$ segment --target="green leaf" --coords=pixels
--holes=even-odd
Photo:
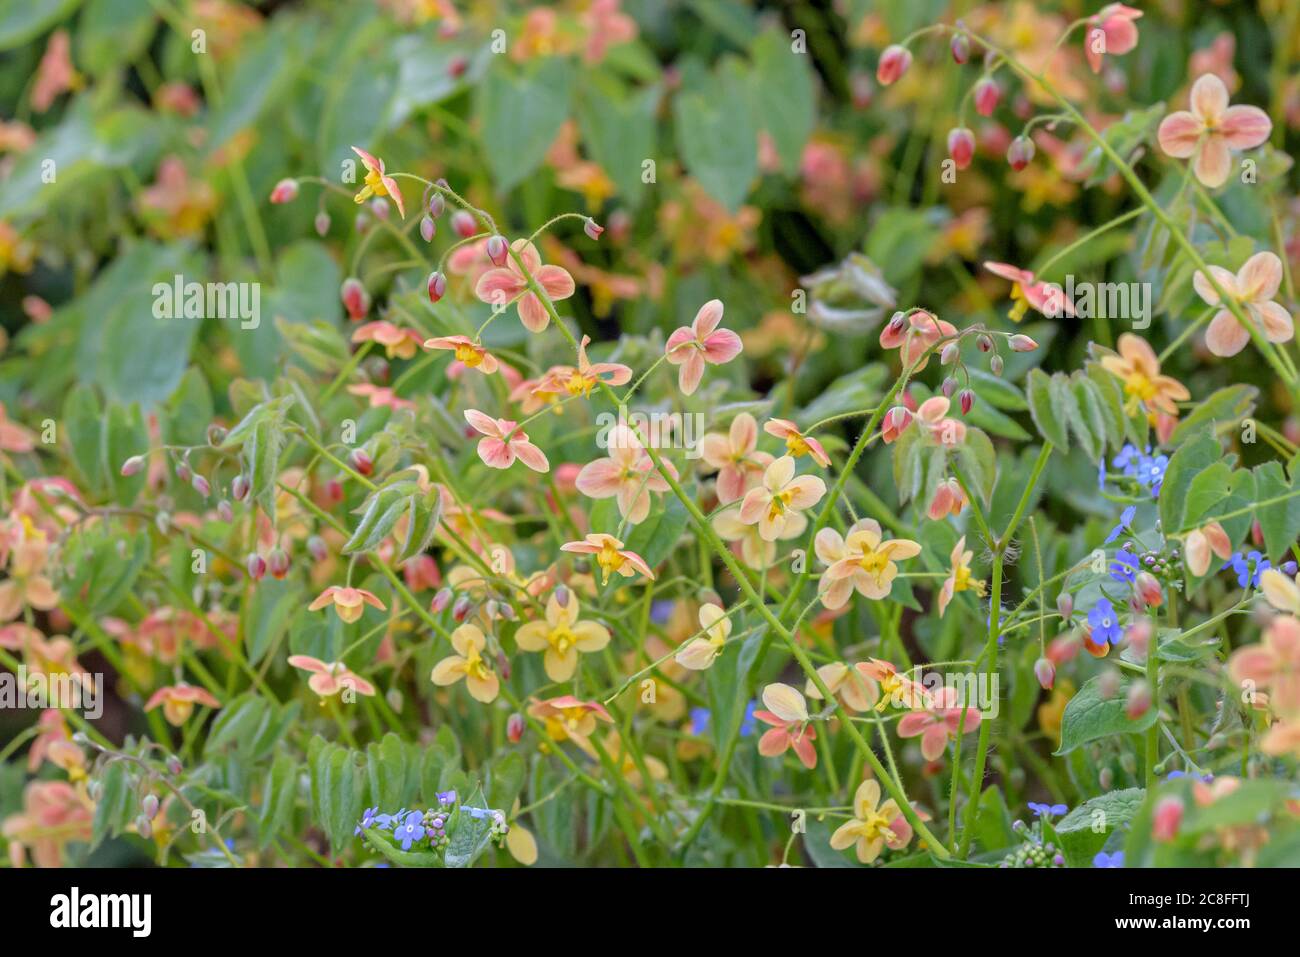
[[[652,569],[656,567],[668,557],[676,547],[689,521],[689,516],[684,505],[673,495],[667,498],[661,508],[653,510],[646,520],[634,527],[627,537],[626,544],[627,549],[641,555]]]
[[[757,173],[758,133],[751,93],[752,76],[738,60],[729,57],[722,61],[713,74],[680,91],[673,102],[677,149],[687,169],[709,194],[733,212],[740,207]]]
[[[82,68],[92,74],[100,74],[135,59],[148,44],[155,26],[155,12],[149,0],[88,0],[78,24],[75,62]]]
[[[722,754],[738,731],[743,720],[745,703],[749,696],[749,676],[762,643],[762,631],[748,637],[742,642],[728,641],[719,657],[708,671],[708,691],[710,706],[710,728],[718,755]]]
[[[79,385],[66,396],[62,411],[64,432],[72,459],[85,482],[88,491],[97,492],[103,488],[107,478],[106,465],[102,457],[102,404],[90,386]]]
[[[770,31],[762,34],[756,39],[751,49],[761,125],[771,138],[786,175],[793,175],[798,171],[805,145],[813,129],[816,117],[815,86],[807,52],[795,52],[790,36],[784,32]]]
[[[1091,678],[1067,704],[1062,718],[1061,743],[1055,754],[1062,755],[1087,742],[1114,735],[1139,733],[1155,723],[1158,713],[1156,705],[1151,707],[1138,719],[1130,719],[1125,712],[1128,682],[1124,682],[1111,697],[1102,697],[1100,676]]]
[[[1142,805],[1146,793],[1143,788],[1127,788],[1106,793],[1086,801],[1072,810],[1054,826],[1070,867],[1088,867],[1098,852],[1103,849],[1109,836],[1117,829],[1129,823]]]
[[[581,87],[578,117],[584,143],[592,158],[612,180],[620,196],[635,209],[649,193],[648,185],[642,181],[643,164],[654,157],[656,138],[655,116],[661,96],[660,87],[654,86],[635,91],[627,91],[601,74],[597,74]]]
[[[976,812],[974,839],[984,851],[994,851],[1009,847],[1016,843],[1010,814],[1000,789],[991,786],[981,794]]]
[[[527,771],[525,762],[521,753],[513,751],[493,759],[487,766],[486,783],[489,807],[501,810],[509,815],[523,787]]]
[[[312,790],[317,822],[324,830],[334,851],[340,852],[351,838],[361,811],[361,789],[353,754],[347,748],[334,744],[327,744],[320,748],[311,763]]]
[[[1159,501],[1160,518],[1166,534],[1172,534],[1183,531],[1188,492],[1195,477],[1222,459],[1222,451],[1217,440],[1209,432],[1202,432],[1195,438],[1184,444],[1170,457],[1161,486]]]
[[[367,769],[369,785],[369,801],[382,809],[395,809],[406,806],[409,799],[408,782],[407,751],[400,738],[394,732],[388,732],[378,743],[372,742],[367,746]]]
[[[1182,418],[1171,434],[1168,442],[1169,446],[1176,446],[1209,428],[1213,428],[1223,423],[1238,423],[1253,413],[1260,392],[1254,385],[1238,384],[1220,389],[1201,401]]]
[[[1269,505],[1260,505],[1256,508],[1255,515],[1262,529],[1268,556],[1274,562],[1280,561],[1300,534],[1300,472],[1300,468],[1292,467],[1293,475],[1289,480],[1280,463],[1273,461],[1256,467],[1254,471],[1255,479],[1255,500],[1260,503],[1272,501]]]
[[[162,420],[164,440],[169,444],[191,446],[203,445],[207,440],[207,427],[213,419],[214,409],[210,390],[202,372],[196,367],[191,367],[183,375],[176,389],[164,404]]]
[[[14,49],[35,39],[52,26],[67,17],[79,4],[81,0],[44,0],[37,2],[30,0],[3,0],[0,4],[0,51]]]
[[[1052,378],[1039,369],[1033,369],[1028,373],[1027,394],[1031,416],[1040,434],[1063,452],[1069,449],[1067,423],[1056,403],[1059,390],[1054,391]]]
[[[992,442],[986,434],[977,428],[968,428],[965,442],[955,448],[956,456],[960,462],[963,474],[968,480],[974,483],[974,490],[987,504],[996,480],[997,461],[996,454]]]
[[[241,629],[244,639],[248,664],[256,666],[273,646],[287,631],[295,613],[304,603],[301,590],[287,581],[277,581],[272,578],[262,582],[257,589],[253,589],[243,611]]]
[[[281,753],[276,756],[267,775],[262,794],[262,803],[258,817],[259,848],[266,848],[290,821],[297,797],[299,768],[297,763],[289,754]]]
[[[128,761],[115,760],[108,763],[100,779],[101,792],[95,807],[90,845],[92,849],[108,837],[121,834],[132,818],[134,782],[133,776],[129,774]]]
[[[475,114],[483,119],[482,140],[483,151],[499,190],[504,193],[518,184],[539,167],[568,113],[574,78],[569,62],[559,58],[537,58],[522,68],[512,67],[507,57],[493,57],[492,62],[479,86]]]
[[[132,505],[143,489],[147,480],[147,469],[142,469],[134,475],[126,476],[121,475],[121,466],[128,458],[148,452],[150,444],[148,430],[138,406],[133,405],[129,408],[116,404],[108,406],[104,430],[101,435],[102,449],[102,459],[113,490],[113,498],[120,506]]]

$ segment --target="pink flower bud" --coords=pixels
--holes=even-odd
[[[359,448],[351,452],[349,458],[350,463],[357,472],[364,476],[369,476],[373,471],[373,461],[367,453]]]
[[[462,54],[454,56],[448,63],[447,70],[448,76],[454,79],[459,79],[464,75],[468,68],[469,62],[468,58]]]
[[[518,713],[513,713],[508,717],[506,730],[508,740],[512,743],[518,743],[521,739],[523,735],[525,727],[525,722],[523,717]]]
[[[977,347],[981,353],[986,353],[992,351],[994,344],[992,338],[985,333],[981,333],[976,340]]]
[[[970,42],[967,34],[955,34],[952,38],[950,44],[950,48],[953,59],[957,64],[962,65],[968,62],[970,54]]]
[[[999,376],[1003,373],[1004,363],[1002,357],[995,354],[990,361],[990,370],[994,376]]]
[[[314,228],[319,237],[324,237],[328,233],[331,223],[331,219],[327,212],[322,210],[314,217]]]
[[[288,573],[290,566],[290,557],[284,549],[277,547],[270,553],[267,564],[268,570],[275,579],[279,580],[284,578]]]
[[[1152,695],[1150,685],[1145,681],[1135,681],[1129,688],[1125,704],[1125,713],[1129,719],[1135,720],[1143,716],[1150,708],[1152,704]]]
[[[904,406],[895,406],[886,412],[882,425],[882,439],[887,444],[892,443],[905,431],[912,421],[912,415]]]
[[[429,298],[432,303],[436,303],[445,295],[447,283],[445,275],[441,272],[436,270],[430,274],[427,284],[427,289]]]
[[[352,321],[360,321],[368,314],[371,304],[370,297],[358,278],[348,277],[342,285],[341,290],[342,301]]]
[[[120,475],[124,477],[128,477],[139,473],[144,466],[145,462],[144,456],[137,455],[130,457],[124,461],[120,469]]]
[[[183,772],[183,766],[179,759],[174,756],[168,756],[165,762],[165,766],[169,774],[176,776]]]
[[[1135,620],[1126,631],[1126,636],[1131,650],[1143,661],[1148,653],[1153,632],[1153,628],[1150,619],[1141,616]]]
[[[184,461],[176,464],[174,471],[176,476],[179,481],[189,483],[192,478],[192,472],[188,465]]]
[[[325,489],[325,494],[328,502],[335,504],[339,503],[343,500],[344,494],[341,479],[337,477],[333,477],[326,482]]]
[[[444,587],[436,592],[431,602],[430,609],[433,614],[439,614],[446,609],[453,599],[454,594],[450,588]]]
[[[976,111],[981,115],[987,117],[991,116],[999,103],[1001,96],[1001,90],[997,82],[989,77],[978,81],[974,91],[973,100]]]
[[[1030,352],[1038,349],[1038,344],[1029,336],[1021,334],[1016,334],[1011,337],[1009,341],[1010,348],[1016,352]]]
[[[275,204],[283,204],[291,202],[297,198],[299,190],[298,182],[291,178],[285,178],[276,183],[270,195],[270,203]]]
[[[593,219],[588,216],[584,223],[584,232],[588,237],[594,241],[598,241],[605,228],[601,226]]]
[[[468,238],[476,233],[476,222],[473,216],[468,212],[464,210],[457,210],[452,217],[452,227],[454,232],[461,238]]]
[[[422,239],[427,243],[431,242],[435,236],[436,232],[436,224],[433,218],[426,214],[421,220],[420,225],[420,231]]]
[[[1051,690],[1054,684],[1055,674],[1055,665],[1047,657],[1041,657],[1035,662],[1034,669],[1034,674],[1040,685],[1045,690]]]
[[[1058,612],[1064,621],[1068,622],[1071,618],[1074,607],[1073,599],[1071,594],[1067,592],[1061,592],[1058,596],[1056,603]]]
[[[1181,825],[1184,809],[1183,801],[1175,796],[1168,796],[1161,799],[1156,805],[1153,816],[1152,835],[1155,840],[1168,843],[1176,838]]]
[[[940,354],[940,361],[941,365],[949,365],[953,363],[958,359],[960,352],[960,347],[956,341],[952,341],[943,347]]]
[[[957,390],[959,384],[957,379],[952,376],[946,376],[941,385],[941,391],[944,397],[951,399]]]
[[[241,473],[232,480],[231,487],[231,496],[236,501],[242,501],[247,495],[250,489],[250,481],[245,475]]]
[[[317,562],[322,562],[326,560],[328,556],[328,548],[326,543],[322,537],[318,535],[314,535],[309,537],[306,543],[307,550],[312,559]]]
[[[471,610],[471,603],[469,598],[465,596],[461,596],[455,601],[452,611],[452,617],[458,623],[463,622],[468,616]]]
[[[555,588],[554,595],[557,604],[562,608],[568,607],[570,597],[570,593],[567,587],[563,585],[560,585]]]
[[[428,215],[435,219],[439,218],[445,210],[445,200],[441,192],[434,191],[431,195],[427,205]]]
[[[956,166],[960,171],[968,168],[973,158],[975,147],[975,139],[973,133],[968,128],[960,127],[950,131],[947,140],[948,151]]]
[[[969,389],[965,389],[959,394],[958,398],[963,416],[969,414],[975,402],[975,393]]]
[[[1032,140],[1022,135],[1016,137],[1009,146],[1006,155],[1007,161],[1014,171],[1023,170],[1031,161],[1035,153],[1036,148]]]
[[[233,521],[233,508],[228,500],[222,499],[217,506],[217,512],[218,516],[222,521],[227,522]]]
[[[507,259],[509,247],[504,237],[497,235],[490,236],[485,245],[486,254],[494,265],[500,267],[505,266]]]
[[[246,562],[246,569],[250,577],[255,581],[261,580],[265,575],[267,568],[266,561],[257,553],[250,554]]]
[[[1163,601],[1163,592],[1159,582],[1151,573],[1143,571],[1136,576],[1134,584],[1136,596],[1145,607],[1159,607]]]
[[[879,61],[876,76],[877,82],[884,86],[890,85],[897,81],[909,67],[912,61],[912,55],[908,49],[898,44],[892,44],[884,50]]]
[[[509,682],[511,675],[511,666],[510,661],[506,656],[503,651],[498,650],[496,657],[497,670],[502,680]]]
[[[390,209],[387,199],[380,197],[376,197],[370,201],[370,208],[378,220],[388,220]]]
[[[209,496],[211,490],[209,481],[204,476],[196,474],[192,477],[191,486],[201,497],[206,498]]]
[[[1104,700],[1112,699],[1119,689],[1121,679],[1119,671],[1110,667],[1098,676],[1098,696]]]
[[[154,794],[151,793],[146,795],[142,801],[142,811],[147,818],[152,819],[158,813],[159,807],[159,798]]]

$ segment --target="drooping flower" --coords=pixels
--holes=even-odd
[[[436,686],[448,686],[464,679],[470,695],[476,700],[486,704],[496,700],[500,687],[498,676],[492,671],[482,653],[486,645],[486,639],[481,629],[475,624],[463,624],[451,633],[451,642],[455,653],[439,661],[432,670],[431,679]]]
[[[353,145],[352,150],[360,157],[366,170],[363,187],[354,195],[354,202],[359,204],[373,196],[380,197],[391,196],[397,206],[400,215],[404,218],[404,204],[402,195],[395,179],[387,175],[383,160]]]
[[[345,691],[351,691],[372,697],[376,692],[375,688],[371,683],[350,670],[341,662],[324,662],[314,657],[303,655],[292,655],[287,660],[291,666],[308,672],[312,675],[308,683],[310,688],[323,698]]]
[[[742,350],[743,346],[739,336],[734,331],[718,328],[725,307],[719,299],[707,301],[698,311],[690,327],[678,327],[669,337],[665,346],[665,354],[670,364],[679,365],[679,389],[685,395],[692,395],[697,388],[704,372],[705,364],[722,365],[734,359]]]
[[[848,709],[857,712],[870,711],[880,700],[881,688],[871,673],[867,663],[860,662],[850,666],[843,662],[833,662],[818,667],[817,673],[827,690]],[[822,694],[810,677],[806,682],[804,692],[810,699],[821,700]]]
[[[767,710],[755,710],[754,718],[772,727],[761,736],[758,746],[759,754],[768,757],[783,755],[787,749],[793,749],[797,757],[806,768],[811,769],[817,765],[817,754],[813,743],[817,734],[811,722],[804,697],[798,690],[783,683],[774,683],[766,686],[762,693],[762,700]]]
[[[933,521],[940,521],[949,515],[959,515],[969,502],[964,489],[955,478],[951,477],[938,483],[927,507],[927,516]]]
[[[352,623],[360,619],[364,611],[363,605],[368,604],[383,612],[387,610],[382,601],[369,591],[352,587],[328,586],[309,606],[309,610],[315,611],[332,604],[340,619],[347,623]]]
[[[1118,617],[1109,599],[1103,597],[1098,599],[1087,615],[1093,642],[1108,642],[1113,645],[1119,643],[1123,635],[1123,630],[1119,623]]]
[[[1174,416],[1178,415],[1177,402],[1190,399],[1189,391],[1176,380],[1160,373],[1160,362],[1154,351],[1146,340],[1131,333],[1123,333],[1118,340],[1119,355],[1106,355],[1101,360],[1101,366],[1121,380],[1127,399],[1126,410],[1130,415],[1137,411],[1139,403],[1143,404],[1149,413],[1162,412]]]
[[[981,721],[980,712],[975,708],[958,706],[958,688],[946,686],[936,691],[930,706],[924,710],[911,712],[900,719],[897,728],[898,735],[902,738],[921,737],[921,749],[923,757],[928,761],[935,761],[943,754],[950,739],[955,740],[959,735],[977,730]]]
[[[578,354],[579,362],[577,367],[557,366],[550,369],[532,391],[536,393],[545,393],[589,396],[593,388],[601,382],[611,386],[624,384],[631,379],[632,371],[630,367],[617,363],[590,363],[586,350],[591,338],[584,335],[579,345]]]
[[[825,483],[820,477],[808,475],[795,477],[795,460],[790,456],[783,456],[769,465],[764,473],[762,485],[745,494],[739,514],[740,522],[747,524],[758,524],[761,537],[768,542],[780,538],[791,515],[813,506],[823,497],[826,491]]]
[[[423,348],[431,350],[445,350],[454,352],[455,359],[470,369],[476,369],[484,374],[494,374],[499,368],[498,360],[483,345],[464,335],[448,336],[431,338],[423,342]]]
[[[984,267],[991,272],[1013,283],[1010,296],[1014,304],[1008,315],[1014,322],[1021,322],[1030,307],[1050,318],[1071,317],[1075,315],[1074,305],[1065,295],[1060,286],[1038,281],[1033,272],[1005,263],[985,261]]]
[[[400,327],[388,321],[376,321],[363,324],[356,328],[351,338],[353,343],[373,341],[384,347],[387,358],[411,359],[422,341],[420,334],[412,329]]]
[[[915,371],[918,372],[928,364],[929,358],[926,352],[939,341],[957,335],[957,327],[923,310],[915,310],[908,314],[897,313],[884,327],[879,338],[881,347],[890,350],[902,347],[901,356],[904,367],[909,368],[921,361]]]
[[[863,781],[856,790],[853,803],[854,818],[839,827],[831,836],[830,846],[839,851],[854,845],[858,862],[869,864],[876,860],[885,846],[895,849],[905,846],[911,835],[909,828],[905,839],[894,827],[894,822],[902,816],[901,809],[892,798],[880,804],[881,788],[877,780],[869,779]]]
[[[571,740],[586,753],[594,753],[589,739],[596,732],[597,720],[612,724],[613,719],[605,707],[597,701],[583,701],[570,694],[534,702],[528,709],[528,713],[542,722],[550,739],[556,742]]]
[[[221,708],[220,702],[207,690],[183,683],[158,689],[148,700],[144,709],[146,713],[161,705],[166,719],[172,726],[181,727],[191,714],[196,704],[210,708]]]
[[[1277,294],[1282,278],[1281,260],[1273,252],[1263,251],[1250,257],[1235,275],[1223,267],[1210,266],[1209,271],[1227,294],[1236,301],[1268,341],[1277,343],[1290,341],[1294,334],[1293,317],[1272,298]],[[1250,339],[1250,333],[1225,306],[1216,313],[1206,332],[1206,343],[1211,352],[1222,357],[1229,357],[1241,351]],[[1223,302],[1204,274],[1198,270],[1193,277],[1193,284],[1198,295],[1210,306],[1223,306]]]
[[[547,676],[554,682],[568,681],[577,669],[580,653],[591,653],[604,649],[611,639],[607,628],[599,623],[579,620],[580,604],[575,594],[569,589],[566,602],[561,604],[558,593],[553,591],[546,605],[545,620],[526,623],[516,632],[515,639],[519,649],[530,652],[544,651],[543,663]]]
[[[586,464],[580,471],[575,482],[577,489],[586,496],[598,499],[615,497],[621,516],[631,524],[638,524],[646,519],[651,505],[650,492],[667,492],[670,487],[664,477],[658,473],[652,460],[633,430],[622,422],[610,430],[607,441],[609,456]],[[676,479],[677,473],[671,463],[665,462],[665,467]]]
[[[1226,562],[1232,556],[1232,546],[1226,532],[1218,522],[1213,521],[1187,534],[1184,551],[1186,566],[1197,577],[1204,576],[1209,569],[1211,552]],[[1260,581],[1264,581],[1269,572],[1265,572]]]
[[[881,659],[874,658],[857,666],[863,675],[875,681],[880,686],[881,696],[874,706],[875,711],[883,711],[889,706],[913,710],[930,707],[930,696],[923,684],[899,672],[891,662]]]
[[[787,454],[797,459],[807,453],[819,466],[830,467],[831,461],[821,442],[812,436],[803,434],[793,421],[773,418],[764,423],[764,432],[785,441]]]
[[[415,402],[398,397],[392,388],[380,386],[369,383],[358,383],[347,387],[349,393],[366,399],[370,407],[385,407],[397,410],[415,410],[417,407]]]
[[[607,583],[611,573],[617,573],[625,577],[632,577],[639,573],[649,580],[654,580],[655,576],[645,561],[639,554],[625,549],[622,541],[607,533],[593,533],[587,535],[584,540],[564,543],[561,547],[562,551],[579,554],[590,554],[596,556],[596,561],[602,572],[602,583]]]
[[[937,600],[940,617],[944,615],[946,608],[956,593],[971,590],[982,598],[985,592],[984,583],[979,580],[972,580],[970,564],[974,552],[965,548],[965,536],[961,536],[950,555],[951,569],[949,576],[945,579]]]
[[[1104,54],[1121,55],[1132,51],[1138,45],[1139,35],[1134,21],[1144,16],[1141,10],[1118,3],[1110,3],[1088,19],[1088,26],[1084,39],[1085,56],[1093,73],[1099,73],[1102,69]]]
[[[512,255],[504,267],[490,268],[480,276],[475,285],[475,295],[482,301],[502,309],[515,302],[520,320],[529,331],[540,334],[547,326],[551,317],[540,299],[530,288],[524,271]],[[518,239],[510,246],[551,301],[563,300],[573,296],[576,287],[572,276],[562,267],[543,263],[535,246],[526,239]]]
[[[542,450],[529,441],[528,435],[521,430],[515,421],[503,419],[495,419],[477,410],[467,409],[464,414],[468,423],[484,437],[477,445],[478,457],[489,467],[501,469],[509,468],[517,459],[534,471],[544,473],[550,470],[549,462]]]
[[[958,419],[947,417],[951,407],[950,399],[942,395],[935,395],[924,401],[916,411],[915,419],[919,428],[926,429],[936,442],[950,448],[960,445],[965,441],[967,430],[965,423]]]
[[[908,539],[884,539],[879,523],[869,518],[856,522],[843,539],[835,529],[821,529],[815,540],[815,550],[819,559],[829,566],[821,579],[828,584],[822,594],[823,604],[829,609],[836,609],[845,605],[854,589],[867,598],[877,600],[888,596],[898,571],[895,561],[910,558],[920,553],[920,544]]]
[[[705,603],[700,606],[698,618],[701,628],[704,632],[703,636],[693,638],[679,648],[674,657],[678,664],[692,670],[707,670],[721,653],[732,630],[732,622],[721,607],[712,603]]]
[[[758,569],[773,562],[777,551],[776,541],[788,540],[800,537],[807,529],[807,519],[803,512],[789,512],[784,526],[774,542],[764,539],[759,525],[747,524],[740,520],[739,509],[731,508],[718,511],[711,520],[714,529],[725,542],[739,542],[741,558],[747,566]]]
[[[1190,111],[1177,111],[1164,118],[1157,131],[1157,139],[1162,150],[1171,157],[1182,159],[1194,156],[1193,173],[1201,183],[1210,188],[1221,186],[1230,176],[1232,165],[1230,153],[1259,146],[1266,141],[1272,129],[1271,120],[1263,110],[1253,106],[1229,106],[1229,94],[1222,80],[1214,74],[1204,74],[1197,79],[1190,93]]]
[[[719,433],[707,433],[700,441],[700,455],[705,464],[718,471],[716,486],[719,503],[726,504],[739,500],[773,460],[769,453],[757,451],[757,422],[750,413],[741,413],[734,418],[726,435]]]

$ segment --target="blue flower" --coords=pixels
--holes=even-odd
[[[421,840],[425,837],[425,829],[423,825],[423,814],[418,811],[410,811],[406,816],[403,822],[395,828],[394,833],[395,838],[400,841],[403,851],[409,850],[413,842]]]
[[[364,810],[362,819],[354,831],[354,835],[360,835],[363,831],[377,826],[381,827],[386,826],[379,824],[378,806]],[[381,816],[387,818],[387,815]]]
[[[1152,492],[1153,497],[1158,497],[1169,459],[1166,454],[1153,457],[1144,457],[1138,466],[1136,478],[1139,483],[1149,488]]]
[[[1213,780],[1213,774],[1209,773],[1201,774],[1179,770],[1172,770],[1167,775],[1167,780],[1173,780],[1186,777],[1195,779],[1202,782],[1207,783]]]
[[[1122,511],[1119,522],[1111,531],[1105,540],[1103,544],[1110,544],[1119,538],[1132,523],[1136,513],[1136,506],[1129,506]]]
[[[1122,630],[1119,625],[1118,618],[1109,599],[1101,597],[1088,613],[1088,621],[1092,631],[1092,640],[1096,643],[1108,642],[1113,645],[1118,643],[1122,637]]]
[[[1120,549],[1115,556],[1109,567],[1110,578],[1118,582],[1132,584],[1135,580],[1139,567],[1139,563],[1136,555],[1126,549]]]
[[[663,599],[652,601],[650,617],[653,622],[660,625],[666,625],[670,617],[674,607],[675,602],[671,600]]]
[[[1049,805],[1045,804],[1030,802],[1027,807],[1034,813],[1036,817],[1050,820],[1052,817],[1064,815],[1068,812],[1068,806],[1064,804]]]
[[[1221,571],[1230,567],[1236,573],[1238,586],[1244,588],[1249,585],[1258,588],[1262,572],[1271,568],[1271,563],[1257,551],[1253,550],[1244,556],[1240,553],[1235,554],[1229,561],[1222,566]]]
[[[748,737],[754,735],[756,728],[756,721],[754,714],[756,707],[756,702],[752,700],[747,703],[746,708],[740,729],[740,737]]]
[[[1124,851],[1118,851],[1109,855],[1104,852],[1098,852],[1093,860],[1093,866],[1097,868],[1122,868],[1124,865]]]
[[[456,803],[458,793],[454,790],[450,790],[437,793],[436,798],[441,806],[448,806]]]
[[[710,723],[711,713],[708,708],[700,707],[696,707],[691,709],[689,713],[690,725],[690,730],[693,735],[700,736],[706,733]]]

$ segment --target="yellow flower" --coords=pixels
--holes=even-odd
[[[842,850],[856,844],[856,856],[861,863],[868,864],[876,859],[886,844],[893,846],[900,843],[900,835],[893,830],[892,823],[902,815],[896,802],[891,799],[878,807],[881,791],[879,783],[872,778],[859,785],[854,798],[854,819],[842,825],[833,833],[830,842],[832,848]]]
[[[955,594],[962,591],[972,590],[982,597],[986,591],[982,580],[972,580],[970,564],[974,552],[965,549],[965,537],[961,536],[951,554],[952,571],[944,582],[938,598],[938,606],[940,617],[944,615],[946,608]]]
[[[470,695],[481,703],[490,703],[495,700],[499,692],[499,680],[481,655],[487,640],[480,628],[472,624],[464,624],[451,633],[451,641],[456,654],[447,657],[438,662],[433,669],[431,676],[433,683],[440,686],[448,686],[464,678]]]
[[[822,601],[827,609],[836,609],[845,606],[854,588],[866,598],[877,600],[889,595],[898,570],[894,560],[911,558],[919,554],[921,547],[917,542],[906,539],[884,539],[880,525],[873,519],[862,519],[851,527],[844,539],[833,529],[822,529],[814,541],[817,557],[829,566],[822,579],[827,585],[823,592]]]
[[[553,591],[546,606],[545,620],[530,622],[522,626],[516,634],[516,643],[520,649],[531,652],[544,651],[544,667],[549,678],[556,682],[568,681],[577,669],[579,652],[589,653],[601,650],[609,643],[610,635],[605,627],[597,623],[579,621],[580,604],[572,591],[568,591],[566,603],[562,605]]]
[[[707,670],[721,653],[732,630],[732,623],[722,608],[715,604],[707,603],[701,606],[699,613],[699,623],[705,634],[691,639],[679,648],[674,659],[684,667],[693,670]]]
[[[1162,412],[1177,417],[1178,409],[1176,403],[1191,398],[1188,390],[1174,378],[1160,374],[1160,361],[1145,339],[1126,332],[1118,340],[1119,356],[1107,355],[1101,359],[1102,366],[1121,380],[1127,398],[1126,411],[1130,414],[1136,412],[1140,403],[1150,412]]]

